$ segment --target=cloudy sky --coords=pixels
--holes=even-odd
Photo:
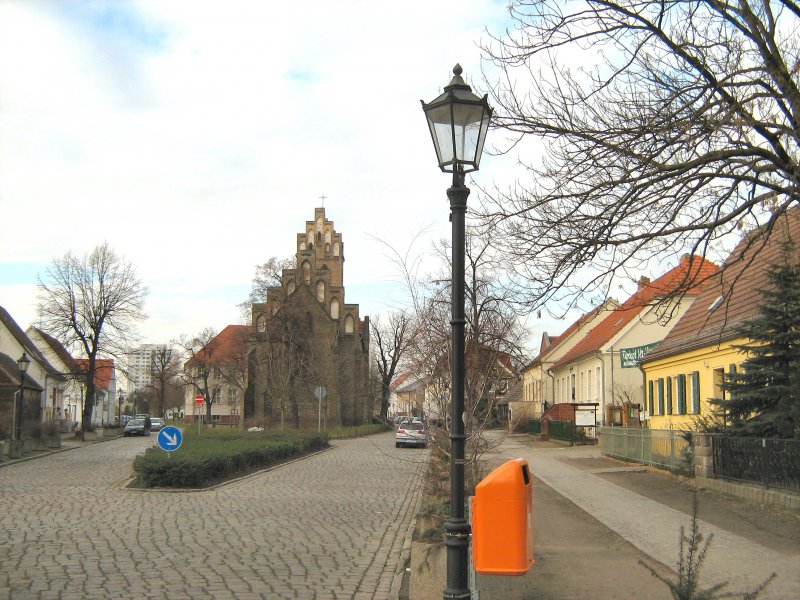
[[[485,0],[383,2],[374,0],[283,2],[239,1],[114,1],[0,0],[0,295],[0,302],[23,328],[35,321],[36,280],[50,262],[68,251],[82,256],[104,240],[134,265],[150,291],[141,341],[162,342],[209,327],[219,329],[240,319],[237,304],[246,298],[256,263],[294,254],[295,236],[322,202],[345,243],[347,301],[361,304],[361,315],[385,313],[397,298],[396,271],[376,238],[402,249],[423,229],[427,240],[449,238],[447,176],[439,172],[419,101],[433,99],[449,81],[454,63],[461,62],[465,77],[481,94],[479,41],[507,26],[506,2]],[[513,157],[486,158],[475,180],[486,185],[513,178]]]

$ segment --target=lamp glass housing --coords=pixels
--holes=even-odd
[[[429,104],[422,103],[437,156],[440,169],[445,172],[469,172],[478,170],[485,140],[492,114],[492,110],[487,101],[487,96],[481,98],[472,93],[471,89],[460,76],[461,67],[456,65],[451,83],[444,88],[444,92]]]
[[[20,374],[24,375],[27,371],[31,361],[30,360],[24,351],[23,354],[18,361],[18,366]]]

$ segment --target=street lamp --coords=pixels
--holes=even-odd
[[[23,407],[24,383],[24,378],[30,364],[30,360],[25,352],[23,350],[23,354],[18,361],[18,367],[20,375],[20,387],[15,414],[14,437],[15,441],[19,441],[21,438],[20,433],[22,420],[21,415]]]
[[[450,469],[451,496],[450,517],[444,524],[447,555],[447,585],[443,593],[443,599],[467,599],[471,597],[468,580],[468,557],[470,526],[465,517],[465,483],[464,479],[465,455],[464,391],[465,383],[465,321],[464,310],[465,288],[465,214],[469,189],[464,185],[465,173],[478,170],[492,111],[485,96],[481,98],[475,95],[461,77],[462,67],[457,63],[453,69],[454,76],[441,95],[428,104],[422,102],[441,171],[453,173],[452,185],[447,191],[451,213],[450,218],[452,227],[451,352],[451,412],[450,436],[451,446]]]

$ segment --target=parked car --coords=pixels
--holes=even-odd
[[[128,436],[139,435],[144,436],[145,434],[144,419],[130,419],[123,429],[123,435],[127,437]]]
[[[416,446],[427,447],[427,433],[422,422],[405,422],[400,424],[396,431],[396,447],[407,446]]]
[[[151,431],[155,431],[153,432],[160,431],[165,425],[163,419],[159,418],[151,418]]]

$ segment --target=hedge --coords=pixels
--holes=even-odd
[[[234,430],[208,430],[200,434],[187,429],[181,448],[169,454],[156,447],[150,448],[135,458],[133,466],[139,485],[146,487],[164,487],[193,488],[206,487],[222,480],[256,469],[272,465],[290,458],[328,447],[328,436],[324,433],[273,432],[275,431],[253,433]]]

